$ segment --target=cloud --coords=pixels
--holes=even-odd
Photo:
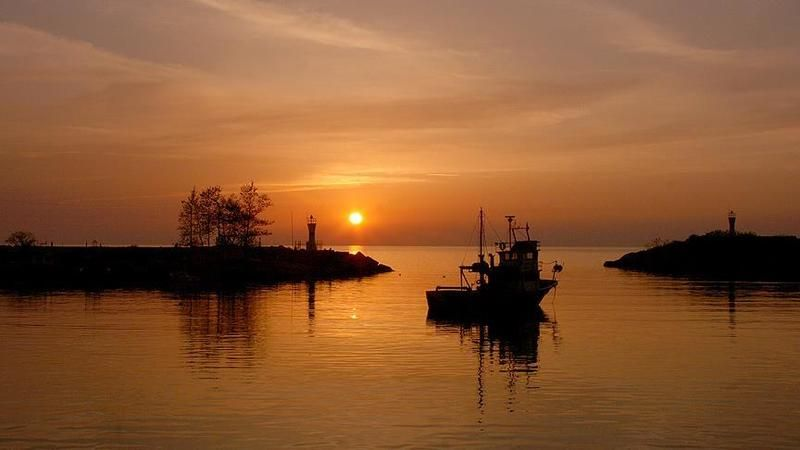
[[[83,83],[137,81],[156,81],[199,75],[180,65],[161,64],[125,57],[97,47],[87,42],[69,39],[25,26],[6,22],[0,22],[0,76],[4,83],[17,82],[78,82]]]
[[[599,19],[601,28],[605,33],[612,44],[626,51],[680,59],[697,63],[729,63],[738,61],[740,57],[739,52],[735,50],[708,48],[692,44],[675,33],[647,20],[633,12],[615,7],[603,2],[597,2],[585,3],[581,2],[574,4],[592,17]]]
[[[5,99],[0,105],[0,142],[4,154],[25,157],[40,157],[79,153],[114,152],[121,148],[129,149],[163,135],[194,126],[201,119],[209,120],[215,114],[222,114],[230,108],[230,92],[203,73],[181,65],[156,63],[124,56],[82,41],[70,39],[21,25],[0,22],[0,96]],[[203,105],[216,106],[205,111]]]
[[[347,48],[394,52],[408,52],[408,43],[374,30],[368,29],[341,18],[330,15],[308,11],[298,11],[272,4],[253,0],[189,0],[258,26],[266,32],[328,46]]]
[[[371,173],[322,173],[294,181],[290,183],[261,183],[268,192],[292,192],[322,190],[355,188],[367,185],[409,183],[418,183],[431,181],[433,177],[426,174],[398,173]]]
[[[229,117],[216,124],[221,128],[235,131],[259,130],[276,134],[327,134],[384,131],[470,130],[499,127],[504,128],[510,123],[523,123],[527,126],[547,126],[581,116],[585,107],[603,99],[625,91],[639,82],[634,79],[612,81],[503,83],[498,81],[495,86],[482,92],[412,98],[368,101],[352,100],[322,101],[266,106],[253,112]]]
[[[499,174],[511,174],[518,173],[525,170],[518,168],[491,170],[482,169],[474,170],[462,170],[458,172],[432,172],[403,170],[395,168],[391,169],[350,170],[346,167],[341,167],[341,171],[319,172],[288,183],[271,183],[267,181],[256,184],[264,187],[267,191],[275,193],[357,188],[366,186],[429,183],[445,183],[457,178],[468,176],[475,178],[490,178]]]

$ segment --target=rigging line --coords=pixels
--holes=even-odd
[[[496,240],[497,238],[496,242],[502,241],[502,239],[497,231],[494,227],[491,221],[489,219],[487,214],[486,219],[486,221],[489,225],[492,231],[495,234]]]
[[[478,225],[478,220],[476,220],[473,224],[473,228],[470,234],[469,239],[467,242],[472,242]],[[462,256],[461,265],[464,265],[465,259],[466,261],[467,254],[469,251],[470,246],[466,246],[464,252]]]

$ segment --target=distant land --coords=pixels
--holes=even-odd
[[[238,288],[290,281],[305,281],[365,277],[393,270],[362,254],[320,249],[316,236],[317,220],[312,216],[307,217],[308,238],[305,249],[301,249],[299,241],[293,243],[294,248],[279,246],[261,247],[261,237],[271,234],[268,228],[274,221],[262,217],[262,213],[273,203],[252,181],[241,186],[238,192],[225,195],[220,186],[212,186],[199,190],[194,186],[180,205],[178,220],[178,239],[174,247],[105,247],[95,243],[81,247],[59,247],[39,245],[34,233],[20,230],[12,233],[6,240],[8,246],[0,247],[0,288],[47,289],[74,288],[155,288],[178,289]]]
[[[718,280],[741,281],[783,281],[800,282],[800,239],[794,236],[760,236],[750,233],[743,234],[719,231],[714,231],[701,236],[693,235],[683,241],[674,241],[645,250],[629,253],[616,260],[605,262],[603,266],[655,274]]]
[[[333,279],[363,277],[392,271],[392,269],[359,252],[355,254],[330,250],[296,250],[286,247],[240,247],[236,246],[198,247],[60,247],[28,246],[22,247],[0,246],[0,288],[175,288],[180,289],[234,287],[292,281]]]

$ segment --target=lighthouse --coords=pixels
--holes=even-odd
[[[735,227],[736,216],[735,212],[731,210],[728,215],[729,229],[729,234],[730,236],[734,236],[736,234]]]
[[[306,251],[317,251],[316,236],[316,226],[317,222],[313,215],[309,215],[307,224],[308,228],[308,240],[306,244]]]

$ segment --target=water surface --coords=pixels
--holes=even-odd
[[[800,295],[795,285],[680,281],[602,268],[602,261],[622,254],[624,249],[544,248],[542,260],[565,260],[560,287],[542,302],[544,317],[521,318],[513,323],[475,323],[427,320],[424,290],[438,284],[458,283],[457,265],[473,251],[464,248],[378,247],[362,249],[397,272],[360,280],[290,284],[242,292],[185,295],[148,291],[0,293],[0,447],[54,446],[267,447],[360,447],[364,446],[459,447],[617,447],[621,446],[798,447],[800,436]]]

